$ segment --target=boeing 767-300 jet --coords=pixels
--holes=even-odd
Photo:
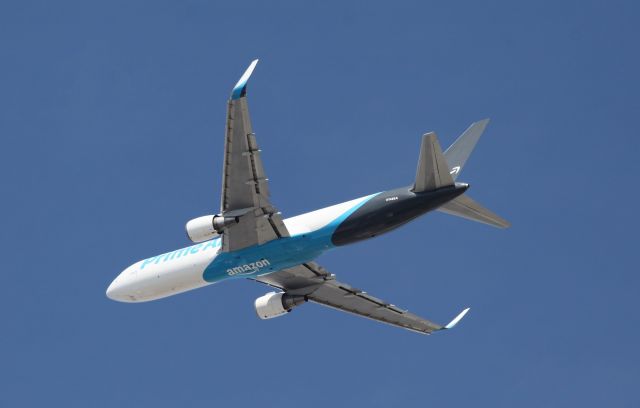
[[[415,181],[412,185],[373,194],[290,218],[284,219],[271,202],[268,181],[262,163],[262,154],[252,129],[247,103],[247,82],[257,63],[255,59],[233,89],[228,104],[223,169],[221,208],[218,214],[199,217],[186,223],[186,233],[194,245],[142,260],[125,269],[109,286],[106,293],[110,299],[125,302],[141,302],[159,299],[229,279],[248,278],[276,289],[255,300],[255,309],[261,320],[283,315],[300,305],[309,301],[424,334],[454,327],[469,309],[465,309],[447,325],[439,325],[379,299],[340,281],[336,277],[314,261],[323,251],[374,237],[392,230],[432,210],[437,210],[501,228],[509,227],[508,222],[475,202],[464,193],[470,185],[455,181],[488,122],[484,120],[474,123],[443,153],[435,133],[427,133],[422,138]]]

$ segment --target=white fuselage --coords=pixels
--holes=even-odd
[[[162,298],[194,289],[223,280],[233,278],[258,276],[274,272],[281,269],[309,261],[332,246],[325,232],[331,232],[332,224],[349,214],[373,197],[374,194],[283,220],[290,236],[276,241],[230,253],[221,251],[221,238],[217,237],[208,241],[139,261],[127,268],[115,278],[107,290],[107,296],[114,300],[125,302],[143,302]],[[226,257],[219,267],[215,267],[214,262],[219,257]],[[205,279],[205,270],[209,278]]]

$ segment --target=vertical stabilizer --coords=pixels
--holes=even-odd
[[[474,123],[443,153],[450,167],[449,171],[454,181],[457,178],[480,137],[484,131],[490,119],[485,119]]]
[[[448,163],[443,154],[435,132],[431,132],[423,135],[415,183],[413,190],[415,192],[420,192],[429,191],[454,184],[454,180],[451,175]]]

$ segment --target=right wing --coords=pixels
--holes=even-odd
[[[261,151],[258,146],[255,134],[253,132],[246,97],[247,82],[259,60],[254,60],[235,86],[228,103],[223,171],[221,206],[221,215],[234,218],[239,222],[226,225],[222,237],[223,243],[222,250],[227,252],[265,243],[283,236],[288,236],[288,232],[277,209],[270,203],[268,182],[261,159]]]
[[[349,285],[336,281],[334,276],[315,262],[310,262],[298,266],[258,277],[257,281],[280,289],[292,295],[302,295],[307,300],[326,306],[424,334],[429,334],[433,332],[454,327],[463,316],[469,311],[468,307],[448,324],[444,326],[437,324],[383,301]]]

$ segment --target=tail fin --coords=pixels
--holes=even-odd
[[[454,182],[490,120],[485,119],[472,124],[443,154],[435,132],[431,132],[423,135],[419,159],[413,191],[417,193],[434,190],[443,187],[461,184]],[[461,195],[439,207],[438,211],[461,217],[500,228],[506,228],[510,226],[509,222],[477,203],[466,195]]]
[[[438,211],[444,212],[453,215],[479,222],[500,228],[507,228],[511,225],[509,222],[477,203],[466,195],[461,195],[439,207]]]
[[[474,123],[444,152],[444,156],[450,167],[449,171],[454,181],[458,177],[471,152],[472,152],[477,142],[484,131],[490,119],[485,119]]]
[[[423,135],[419,159],[413,192],[421,192],[433,190],[441,187],[453,185],[454,181],[450,173],[449,165],[443,154],[435,132],[431,132]]]

